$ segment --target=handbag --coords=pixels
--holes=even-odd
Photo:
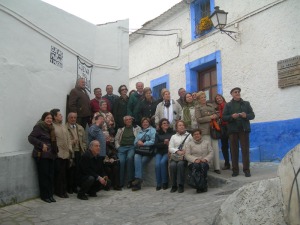
[[[177,162],[180,161],[184,160],[184,155],[180,155],[176,153],[172,153],[170,156],[170,159]],[[178,150],[182,150],[184,144],[187,138],[190,134],[188,134],[180,145],[179,144]]]
[[[153,156],[155,152],[155,147],[153,145],[149,146],[143,145],[145,146],[137,146],[135,150],[135,153],[140,155],[143,156]],[[148,129],[142,137],[141,139],[144,143],[145,141],[143,140],[145,136],[148,131]]]
[[[153,156],[155,152],[155,147],[153,146],[140,146],[135,149],[135,153],[143,156]]]
[[[212,139],[220,139],[221,137],[221,130],[219,125],[216,120],[211,120],[210,123],[210,135]]]

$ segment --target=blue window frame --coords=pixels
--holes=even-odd
[[[169,74],[162,76],[151,81],[150,82],[150,87],[152,91],[152,96],[156,99],[162,98],[161,97],[160,93],[162,88],[167,88],[169,90]]]
[[[195,0],[195,1],[191,3],[190,7],[191,17],[191,36],[192,40],[193,40],[211,31],[212,29],[205,31],[204,32],[200,34],[197,32],[197,28],[200,21],[202,17],[210,16],[211,14],[214,10],[215,3],[214,0]]]

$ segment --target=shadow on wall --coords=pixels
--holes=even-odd
[[[251,124],[250,143],[251,148],[250,149],[251,161],[279,161],[292,149],[298,144],[300,143],[300,118],[295,119],[287,120],[271,122],[257,123]]]

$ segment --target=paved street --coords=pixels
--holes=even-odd
[[[170,189],[164,190],[156,191],[154,187],[142,187],[142,191],[134,192],[128,189],[121,191],[102,191],[98,193],[98,197],[91,198],[87,201],[78,200],[75,194],[71,195],[69,199],[62,199],[55,196],[57,202],[49,204],[37,199],[30,200],[22,203],[0,208],[0,225],[21,224],[60,224],[124,224],[128,225],[135,224],[150,224],[154,225],[173,224],[202,224],[200,225],[212,224],[214,217],[218,211],[219,207],[229,195],[235,190],[246,183],[267,178],[275,177],[278,165],[277,163],[251,163],[252,178],[245,178],[243,174],[234,178],[231,177],[231,171],[222,171],[221,176],[210,172],[210,178],[219,179],[228,182],[221,187],[215,188],[209,188],[207,193],[197,194],[194,189],[186,187],[185,192],[181,194],[177,193],[170,193]]]

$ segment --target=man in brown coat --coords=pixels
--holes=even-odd
[[[79,124],[85,129],[87,124],[90,122],[91,115],[90,100],[90,99],[85,89],[85,79],[83,78],[79,78],[76,83],[76,87],[71,90],[69,98],[69,104],[68,104],[70,112],[74,112],[77,113],[77,123]]]

